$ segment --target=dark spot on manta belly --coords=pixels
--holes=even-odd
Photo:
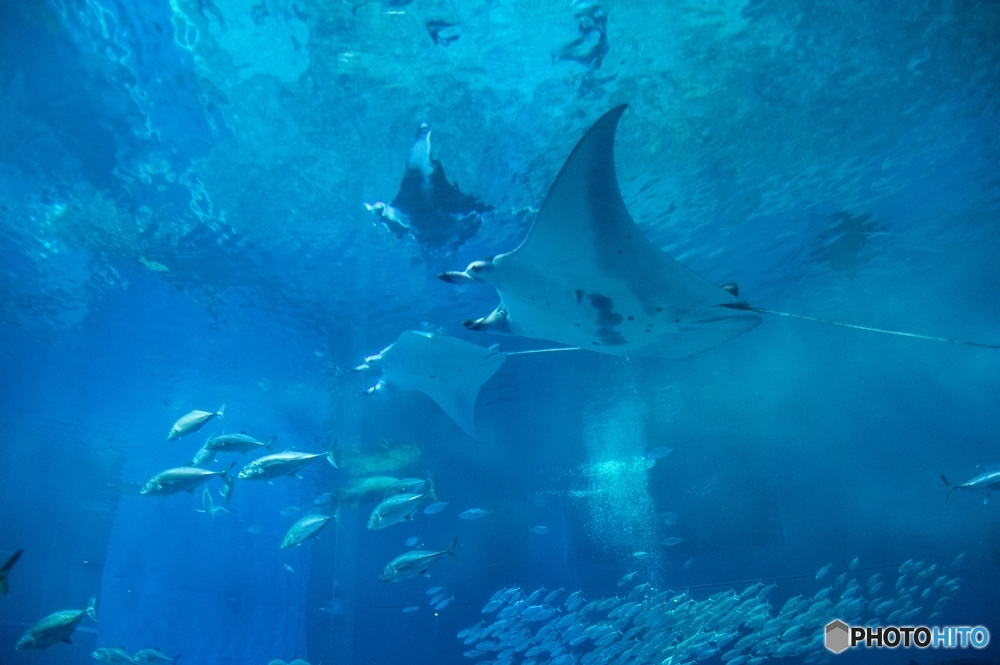
[[[584,295],[584,291],[579,289],[578,289],[574,292],[576,293],[577,305],[579,305],[582,301]]]
[[[596,322],[598,327],[597,333],[603,343],[607,345],[620,345],[628,343],[616,328],[625,320],[623,316],[613,311],[613,301],[605,295],[595,293],[586,295],[597,312]]]

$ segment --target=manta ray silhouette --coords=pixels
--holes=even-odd
[[[431,155],[431,131],[427,124],[422,124],[412,145],[398,193],[390,204],[379,202],[364,205],[395,235],[401,238],[411,234],[425,252],[434,255],[446,254],[476,235],[485,216],[493,209],[475,197],[465,193],[447,179],[443,165]]]
[[[614,139],[618,121],[626,108],[624,104],[609,111],[594,123],[575,147],[549,191],[526,238],[516,249],[488,260],[472,262],[465,271],[443,272],[438,277],[450,283],[481,282],[496,287],[502,302],[486,317],[464,322],[468,329],[544,339],[606,354],[681,358],[721,344],[757,326],[765,313],[872,332],[996,349],[1000,346],[861,326],[755,307],[739,298],[737,285],[716,286],[671,258],[644,236],[631,217],[620,194],[614,163]]]

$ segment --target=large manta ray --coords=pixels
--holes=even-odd
[[[646,238],[630,216],[620,193],[614,163],[614,135],[626,104],[610,110],[591,127],[573,150],[547,195],[526,239],[515,250],[485,261],[472,262],[464,272],[445,272],[438,277],[453,284],[472,281],[494,285],[502,301],[488,317],[464,322],[468,329],[550,340],[606,354],[680,358],[716,346],[757,326],[762,318],[737,296],[735,287],[720,288],[675,261]]]

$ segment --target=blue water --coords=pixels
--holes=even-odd
[[[598,2],[264,0],[6,1],[0,14],[0,560],[23,548],[0,602],[0,663],[85,664],[96,647],[156,648],[188,665],[247,664],[302,658],[313,664],[494,662],[497,651],[466,659],[458,631],[495,617],[480,610],[502,588],[582,590],[588,600],[614,597],[643,582],[705,602],[715,594],[772,582],[772,615],[792,597],[881,573],[892,598],[901,563],[912,559],[946,572],[954,587],[938,616],[923,606],[912,624],[985,625],[1000,639],[1000,501],[945,487],[1000,465],[1000,350],[888,335],[777,317],[716,348],[676,361],[583,352],[511,356],[479,392],[474,441],[422,392],[363,393],[376,379],[350,370],[412,329],[514,351],[552,343],[465,331],[460,322],[492,312],[496,290],[444,285],[435,274],[516,248],[569,151],[593,122],[614,105],[629,103],[617,133],[616,160],[623,197],[645,236],[717,285],[733,281],[754,307],[935,337],[1000,345],[1000,5],[994,2]],[[136,490],[154,474],[189,462],[208,435],[242,430],[281,449],[320,453],[336,441],[341,469],[322,462],[272,484],[238,481],[227,513],[201,514],[201,493],[143,497]],[[298,548],[279,549],[285,531],[317,498],[365,475],[436,476],[443,511],[375,532],[365,527],[374,503],[340,506],[338,522]],[[395,200],[420,123],[431,126],[431,154],[478,216],[401,230],[378,221],[363,205]],[[999,658],[995,642],[983,652],[891,650],[826,654],[821,647],[766,662],[929,663],[957,657]],[[94,596],[99,623],[84,617],[69,643],[21,653],[13,646],[32,625],[55,610],[83,609]],[[457,536],[460,565],[444,556],[426,580],[378,581],[410,535],[440,552]],[[226,418],[180,440],[165,441],[172,423],[191,410],[224,405]],[[597,647],[586,642],[536,660],[574,664]],[[455,600],[438,611],[427,606],[433,585]],[[657,446],[674,450],[651,467],[640,460]],[[478,520],[458,519],[470,507],[493,511]]]

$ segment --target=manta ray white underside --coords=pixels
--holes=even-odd
[[[470,329],[544,339],[607,354],[680,358],[713,347],[756,327],[762,318],[731,291],[715,285],[678,263],[648,240],[631,218],[620,193],[614,163],[614,135],[625,105],[610,110],[589,129],[570,155],[549,192],[526,239],[515,250],[486,261],[473,262],[465,271],[440,274],[441,279],[455,283],[474,281],[494,285],[502,301],[490,316],[464,323]]]

